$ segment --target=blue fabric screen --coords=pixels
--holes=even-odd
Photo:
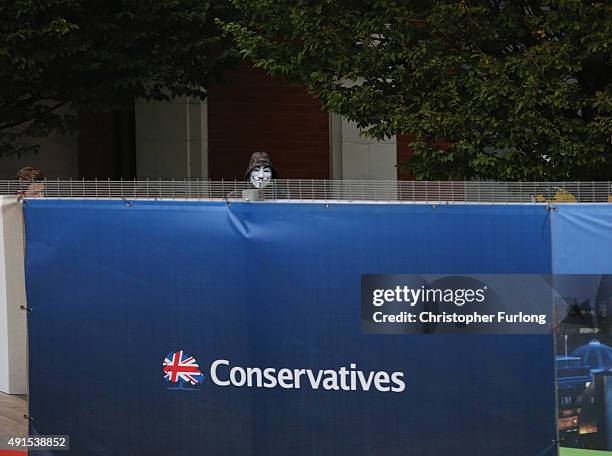
[[[612,204],[559,204],[551,220],[552,244],[552,266],[554,274],[612,274]]]
[[[591,333],[587,324],[584,333],[557,334],[557,355],[562,357],[568,355],[582,357],[582,366],[590,370],[588,379],[590,387],[583,391],[579,390],[585,402],[577,404],[581,409],[579,424],[586,423],[590,425],[589,432],[581,432],[576,437],[574,432],[560,433],[560,439],[563,446],[612,452],[612,371],[602,371],[602,367],[611,366],[605,355],[612,345],[612,204],[558,204],[551,218],[552,269],[555,274],[581,274],[580,279],[580,287],[571,282],[566,284],[567,296],[579,306],[582,314],[588,317],[594,315],[603,330],[599,333]],[[574,395],[564,393],[560,387],[559,398],[559,408],[563,411],[576,405],[564,406],[563,400]],[[565,383],[571,385],[580,382],[569,379]],[[559,375],[560,386],[564,379]],[[588,351],[595,356],[587,356]]]
[[[545,274],[551,272],[550,212],[543,205],[443,205],[251,203],[135,201],[29,200],[25,207],[27,249],[26,264],[29,323],[31,433],[71,435],[72,455],[307,455],[536,456],[557,455],[553,336],[471,335],[363,335],[360,323],[360,280],[362,274],[469,273]],[[334,369],[354,363],[364,371],[404,371],[406,388],[402,393],[218,386],[210,382],[210,361],[226,359],[234,366]],[[169,390],[161,368],[166,354],[181,349],[198,360],[204,380],[185,391]]]

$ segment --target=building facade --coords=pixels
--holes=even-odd
[[[409,178],[398,172],[397,164],[410,158],[409,139],[401,136],[379,142],[363,137],[356,126],[337,115],[322,112],[319,101],[308,95],[304,87],[271,77],[245,63],[227,74],[223,84],[211,85],[206,102],[185,98],[164,102],[135,101],[133,109],[119,112],[79,113],[79,127],[73,135],[49,137],[43,142],[38,153],[20,157],[0,157],[0,179],[11,179],[20,167],[28,165],[43,169],[49,178],[174,179],[193,178],[223,180],[244,179],[243,174],[251,152],[261,150],[269,153],[283,178],[396,180]]]

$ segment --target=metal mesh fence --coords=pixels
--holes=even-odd
[[[418,181],[317,180],[275,180],[259,192],[258,200],[322,201],[403,202],[408,203],[417,202],[520,203],[571,203],[575,202],[604,203],[612,202],[612,182],[534,182],[438,181],[434,182]],[[180,180],[57,180],[37,181],[0,180],[0,195],[19,195],[25,198],[41,197],[54,198],[78,198],[95,199],[112,198],[135,199],[180,199],[243,200],[243,190],[253,189],[247,181]]]

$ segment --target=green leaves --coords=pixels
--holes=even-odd
[[[117,2],[98,0],[39,0],[3,2],[0,6],[0,111],[0,154],[16,153],[36,146],[29,138],[36,138],[71,126],[71,118],[57,112],[54,107],[71,106],[72,110],[87,109],[110,109],[131,103],[134,98],[163,99],[184,95],[205,98],[207,84],[234,60],[231,43],[216,21],[233,17],[233,10],[227,2],[191,0],[125,0]]]
[[[496,0],[464,1],[308,1],[290,0],[268,1],[233,0],[241,18],[226,26],[241,52],[273,74],[284,75],[306,84],[310,92],[320,99],[325,109],[347,116],[376,139],[400,133],[413,135],[415,154],[406,167],[416,177],[426,179],[478,178],[503,180],[582,179],[612,179],[611,109],[612,75],[612,3],[559,0],[503,2]],[[451,143],[445,150],[431,145],[444,139]]]
[[[0,3],[0,153],[13,153],[31,145],[23,139],[70,126],[70,119],[56,112],[56,106],[70,106],[74,109],[111,109],[137,98],[162,99],[184,95],[205,98],[207,84],[240,54],[270,73],[303,82],[325,108],[354,121],[372,137],[385,138],[401,132],[415,137],[413,158],[405,165],[414,176],[424,179],[612,179],[612,23],[611,2],[588,2],[577,0],[474,1],[394,0],[242,0],[212,1],[190,0],[124,0],[116,3],[100,0],[22,0]]]

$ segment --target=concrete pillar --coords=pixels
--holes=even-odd
[[[207,102],[186,98],[181,98],[168,102],[137,100],[135,104],[135,130],[137,179],[143,179],[150,178],[154,179],[159,178],[165,179],[202,178],[208,178],[208,143]]]
[[[0,391],[9,394],[27,394],[27,312],[19,308],[26,305],[24,262],[24,236],[22,216],[22,204],[13,196],[0,196],[0,231],[2,235],[0,239]]]
[[[334,179],[355,180],[397,180],[397,148],[395,136],[383,141],[379,141],[363,137],[360,130],[354,122],[350,122],[333,113],[331,119],[332,138],[331,142],[332,148],[332,170]]]

